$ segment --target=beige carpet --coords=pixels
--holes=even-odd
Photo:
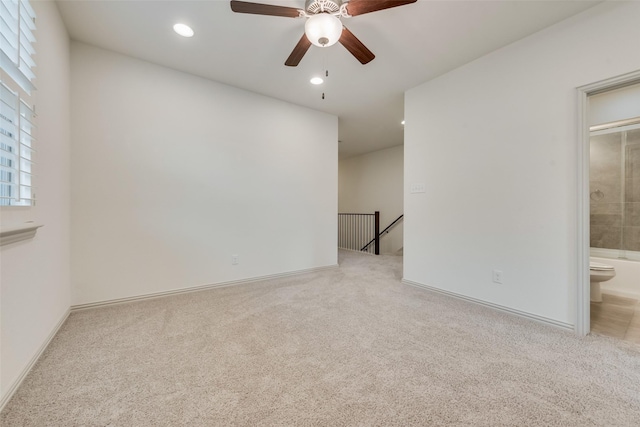
[[[401,284],[401,257],[340,253],[340,269],[294,277],[73,313],[0,417],[1,426],[272,426],[276,425],[367,426],[371,425],[476,426],[636,426],[640,425],[640,346],[602,337],[577,338],[573,334]]]

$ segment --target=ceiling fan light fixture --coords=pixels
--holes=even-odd
[[[310,42],[314,45],[320,47],[328,47],[333,45],[338,42],[342,34],[342,24],[339,18],[333,15],[326,13],[319,13],[308,18],[305,24],[305,33]]]
[[[195,34],[192,28],[186,25],[181,23],[178,23],[173,26],[174,31],[178,34],[184,37],[191,37]]]

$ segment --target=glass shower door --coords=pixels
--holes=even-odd
[[[592,256],[633,259],[640,260],[640,124],[608,129],[591,132],[590,145],[590,242]]]

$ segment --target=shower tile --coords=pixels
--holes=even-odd
[[[590,217],[591,226],[596,225],[611,227],[613,226],[616,227],[622,227],[622,214],[592,214]]]
[[[634,176],[628,177],[632,174],[627,174],[627,177],[625,181],[625,202],[640,202],[640,170]]]
[[[590,206],[590,212],[593,216],[593,214],[622,214],[622,209],[623,203],[594,203],[592,202]]]
[[[640,143],[634,143],[626,147],[625,180],[625,202],[640,202]]]
[[[621,202],[622,192],[621,184],[622,176],[621,160],[622,150],[622,142],[620,134],[609,134],[592,137],[590,139],[590,193],[592,202],[606,203]]]
[[[627,143],[629,144],[633,144],[640,143],[640,129],[635,129],[627,132]]]
[[[624,250],[640,251],[640,226],[635,227],[623,227],[624,237]]]
[[[590,228],[590,246],[596,248],[621,249],[621,237],[622,227],[616,227],[597,225],[592,224]]]
[[[620,172],[619,170],[607,174],[602,172],[598,174],[592,173],[590,180],[590,199],[592,203],[618,203],[622,202],[622,197]],[[601,197],[597,197],[599,193]]]
[[[636,202],[632,203],[625,203],[625,226],[632,226],[636,227],[640,226],[640,202]]]

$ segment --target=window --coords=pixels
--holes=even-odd
[[[0,206],[29,206],[34,204],[34,196],[32,184],[32,177],[35,112],[32,103],[32,97],[35,62],[33,58],[35,54],[35,13],[27,0],[1,0],[0,5],[0,174]]]
[[[32,164],[33,152],[32,148],[33,140],[33,127],[34,113],[28,105],[19,99],[18,94],[13,92],[4,84],[0,84],[0,206],[18,205],[23,206],[33,204],[32,185]]]

